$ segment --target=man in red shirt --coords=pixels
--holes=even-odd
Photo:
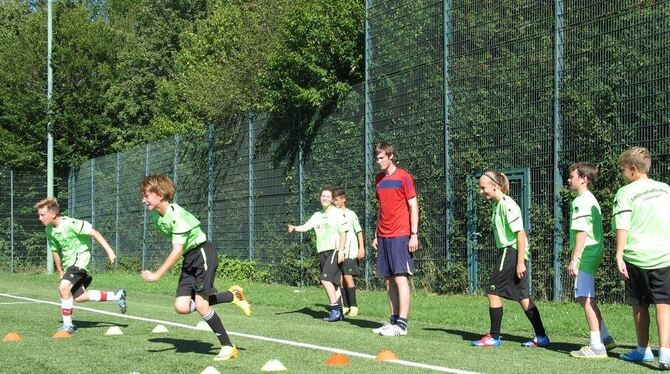
[[[376,163],[382,171],[375,179],[376,195],[380,206],[375,237],[372,243],[373,248],[377,250],[377,270],[378,274],[385,277],[385,282],[388,294],[391,313],[390,322],[372,331],[383,336],[402,336],[407,335],[407,323],[410,301],[409,277],[414,273],[413,253],[418,250],[418,206],[413,178],[407,171],[397,167],[394,163],[394,149],[392,145],[382,142],[375,145],[375,153]]]

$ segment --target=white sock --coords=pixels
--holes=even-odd
[[[89,301],[111,301],[118,300],[118,296],[116,292],[114,291],[88,290],[89,297]]]
[[[666,359],[670,359],[670,348],[660,348],[659,351],[659,357],[661,356]]]
[[[601,338],[600,331],[590,331],[590,346],[593,348],[600,349],[604,347],[603,342],[602,344]]]
[[[63,323],[67,325],[71,325],[72,323],[72,317],[73,305],[74,299],[71,297],[67,299],[61,299],[62,315]]]
[[[637,346],[637,349],[638,353],[645,355],[650,354],[652,354],[651,347],[647,346],[648,347]]]
[[[604,320],[601,320],[600,323],[600,334],[603,340],[609,337],[609,332]]]

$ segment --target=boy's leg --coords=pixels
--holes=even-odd
[[[63,326],[64,327],[73,325],[72,321],[72,317],[74,298],[71,293],[72,283],[67,280],[61,280],[59,284],[59,291],[61,303],[61,311]]]
[[[195,295],[195,301],[196,309],[203,319],[210,327],[217,337],[222,347],[223,346],[233,346],[226,331],[222,323],[220,318],[213,308],[211,308],[207,300],[199,295]]]
[[[649,305],[633,305],[632,307],[636,333],[637,341],[638,348],[642,347],[645,348],[649,346],[649,328],[650,322],[649,313],[648,309]]]
[[[541,317],[539,310],[535,305],[530,298],[526,298],[519,301],[523,309],[525,314],[532,325],[535,333],[535,337],[530,341],[523,344],[524,346],[529,347],[543,347],[549,345],[549,340],[546,333]]]
[[[580,297],[576,300],[583,308],[589,329],[590,338],[589,341],[590,346],[597,349],[604,348],[600,331],[600,326],[599,311],[596,304],[595,300],[589,297]]]
[[[489,334],[495,339],[499,339],[501,334],[501,328],[502,320],[504,313],[502,298],[496,295],[492,294],[488,294],[487,297],[489,305],[490,327]]]
[[[659,337],[659,341],[660,347],[666,349],[670,349],[670,304],[662,304],[658,303],[660,304],[656,304],[656,313],[657,325]]]

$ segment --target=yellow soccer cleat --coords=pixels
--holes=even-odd
[[[350,308],[349,315],[350,317],[354,317],[358,316],[359,312],[359,310],[357,306],[353,306],[351,307]]]
[[[238,352],[237,348],[233,345],[234,346],[222,346],[220,351],[218,355],[214,357],[215,362],[216,361],[225,361],[237,358]]]
[[[240,286],[234,285],[228,290],[233,294],[234,298],[232,303],[239,307],[242,311],[247,317],[251,316],[251,306],[246,299],[244,295],[243,290]]]

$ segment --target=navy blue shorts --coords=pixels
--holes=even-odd
[[[414,265],[413,254],[409,252],[409,236],[395,237],[388,238],[378,237],[377,246],[378,244],[377,255],[377,274],[381,276],[388,277],[398,275],[413,275],[414,271]]]

